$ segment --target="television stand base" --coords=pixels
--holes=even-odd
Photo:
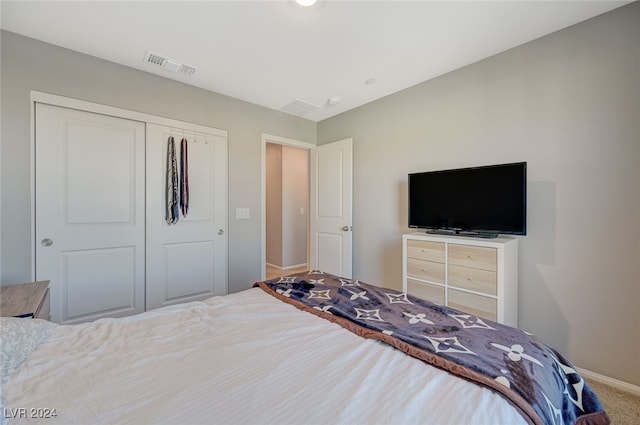
[[[450,235],[454,236],[458,234],[458,232],[454,230],[442,229],[430,229],[425,231],[427,234],[446,235]]]
[[[426,231],[427,234],[447,235],[452,236],[456,236],[475,237],[489,239],[497,238],[500,235],[497,233],[465,231],[458,230],[438,229],[431,229]]]

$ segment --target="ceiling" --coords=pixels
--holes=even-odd
[[[319,121],[485,58],[618,7],[629,1],[384,1],[319,1],[313,6],[305,8],[292,1],[199,1],[195,2],[113,1],[2,1],[0,12],[3,29],[242,100]],[[169,71],[165,67],[144,62],[148,51],[164,57],[164,64],[180,63],[195,69],[195,73]],[[292,103],[303,108],[294,111],[283,108]]]

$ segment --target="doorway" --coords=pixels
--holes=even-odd
[[[314,145],[308,143],[266,134],[262,134],[263,189],[262,194],[262,251],[261,280],[303,271],[308,269],[309,247],[309,151]]]
[[[308,182],[309,172],[309,153],[307,149],[276,143],[267,142],[265,159],[266,169],[266,177],[265,181],[266,189],[266,262],[265,266],[267,279],[306,270],[308,269],[308,224],[309,186]]]
[[[306,150],[308,168],[308,214],[306,214],[307,230],[307,262],[309,267],[348,278],[352,277],[352,239],[353,157],[353,142],[350,138],[330,143],[317,147],[312,144],[262,133],[262,170],[261,241],[261,279],[266,280],[266,231],[267,227],[266,208],[266,152],[268,143],[297,147]],[[286,274],[293,273],[288,269]]]

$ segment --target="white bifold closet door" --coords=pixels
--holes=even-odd
[[[227,137],[225,131],[173,121],[185,128],[177,128],[44,104],[35,104],[35,279],[50,280],[52,320],[59,323],[78,323],[106,317],[120,317],[175,303],[198,300],[227,293]],[[190,199],[189,213],[176,224],[168,225],[165,220],[165,185],[167,138],[174,135],[179,156],[180,138],[188,139]]]
[[[145,123],[38,103],[36,107],[35,192],[35,240],[36,280],[50,280],[51,308],[52,320],[59,323],[76,323],[104,317],[118,317],[145,311]]]
[[[147,265],[146,308],[150,309],[181,302],[200,300],[216,295],[227,294],[226,212],[227,186],[227,136],[177,129],[155,124],[147,124]],[[167,141],[170,136],[174,136],[178,161],[180,169],[180,142],[183,137],[188,140],[189,211],[186,217],[181,216],[176,224],[167,224],[165,217],[167,153]]]

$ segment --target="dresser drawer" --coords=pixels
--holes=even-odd
[[[468,293],[456,290],[450,288],[448,291],[448,306],[453,308],[476,316],[494,321],[497,321],[497,301],[496,299]]]
[[[445,247],[444,243],[414,240],[407,240],[407,256],[410,258],[443,263],[445,262]]]
[[[408,277],[418,279],[439,283],[444,283],[445,279],[445,267],[444,263],[421,260],[413,258],[407,258],[407,273]]]
[[[494,271],[484,270],[475,268],[458,266],[451,264],[448,267],[448,284],[451,286],[465,289],[492,295],[497,295],[497,273]]]
[[[445,289],[444,287],[416,281],[409,279],[407,281],[407,289],[409,294],[425,300],[427,300],[439,304],[444,305],[445,301]]]
[[[497,271],[497,252],[495,248],[491,248],[450,244],[448,252],[448,260],[449,264],[492,271]]]

